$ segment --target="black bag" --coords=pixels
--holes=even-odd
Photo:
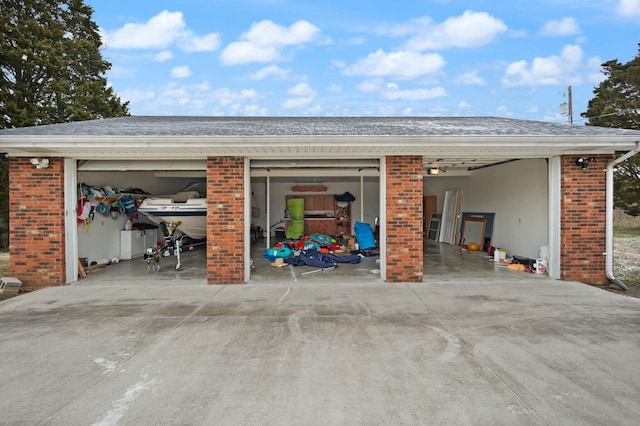
[[[512,258],[512,264],[520,264],[525,265],[528,269],[533,270],[534,270],[536,261],[535,260],[520,256],[514,255]]]

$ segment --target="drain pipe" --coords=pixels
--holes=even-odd
[[[636,148],[622,156],[614,160],[607,165],[606,172],[606,254],[606,275],[609,280],[623,290],[628,290],[627,286],[622,281],[615,277],[613,270],[613,226],[614,194],[613,173],[615,166],[640,152],[640,142],[636,142]]]

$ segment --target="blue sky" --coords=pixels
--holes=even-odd
[[[464,2],[453,0],[340,1],[304,2],[289,0],[210,0],[154,1],[86,0],[103,35],[105,59],[113,64],[106,77],[123,100],[130,101],[130,112],[135,115],[273,116],[493,116],[567,123],[568,117],[558,107],[568,100],[568,87],[572,86],[573,124],[585,124],[579,113],[584,112],[595,88],[603,77],[600,64],[613,58],[625,63],[637,55],[640,38],[640,0],[561,0]]]

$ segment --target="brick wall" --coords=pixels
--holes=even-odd
[[[9,158],[9,222],[10,226],[9,243],[10,260],[9,275],[21,280],[25,289],[37,289],[50,286],[66,284],[64,190],[64,160],[51,158],[47,169],[35,169],[28,158]]]
[[[606,231],[606,166],[614,157],[610,155],[602,155],[596,156],[584,155],[583,158],[595,157],[595,161],[589,163],[585,170],[575,164],[580,155],[562,156],[561,163],[561,253],[560,257],[561,267],[561,281],[577,281],[590,284],[604,284],[608,282],[605,269]]]
[[[245,282],[244,275],[245,254],[244,249],[244,188],[244,157],[209,157],[207,163],[207,203],[208,207],[207,222],[207,284],[241,284]]]
[[[386,281],[391,283],[404,282],[423,282],[423,219],[422,215],[423,205],[423,183],[422,156],[393,156],[386,158],[386,249]]]

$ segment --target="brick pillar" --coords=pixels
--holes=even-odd
[[[30,162],[29,158],[11,158],[9,160],[9,249],[10,257],[9,274],[21,280],[24,289],[38,289],[50,286],[64,285],[66,283],[64,185],[64,159],[51,158],[47,169],[36,169]]]
[[[208,207],[207,222],[207,284],[243,284],[245,255],[244,248],[244,203],[244,157],[209,157],[207,163],[207,203]]]
[[[561,157],[561,231],[560,276],[562,281],[577,281],[589,284],[607,284],[605,259],[606,241],[606,166],[614,157],[610,155],[601,155],[595,156],[595,161],[589,163],[585,170],[575,164],[579,155]],[[592,157],[586,154],[583,158]]]
[[[423,207],[423,185],[422,156],[393,156],[386,159],[386,281],[391,283],[404,282],[423,282],[423,219],[422,215]]]

